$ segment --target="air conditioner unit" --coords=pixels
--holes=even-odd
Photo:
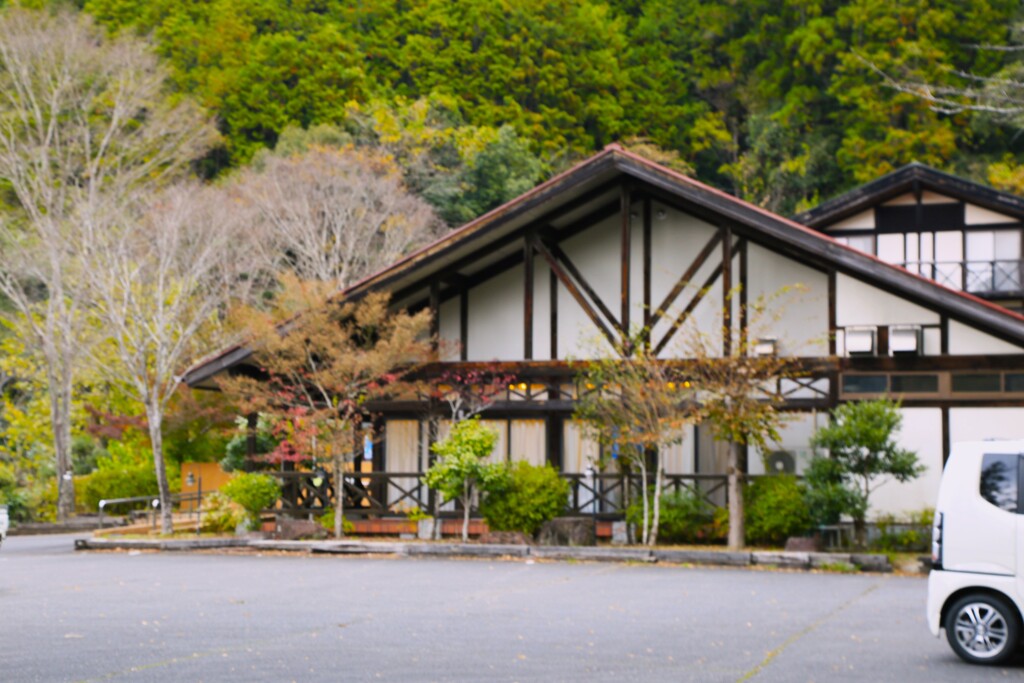
[[[790,451],[779,450],[769,453],[766,459],[766,468],[768,474],[794,474],[796,470],[796,462],[794,456]]]
[[[777,338],[771,337],[766,337],[762,338],[758,338],[753,346],[753,356],[775,356],[778,351],[778,342]]]
[[[875,355],[876,351],[876,343],[877,329],[874,327],[849,327],[845,329],[845,347],[848,355]]]
[[[906,325],[902,326],[892,326],[889,330],[889,349],[891,355],[920,355],[922,351],[922,331],[920,326],[914,325]]]

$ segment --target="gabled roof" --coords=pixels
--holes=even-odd
[[[960,177],[954,176],[914,161],[890,173],[827,201],[814,208],[794,216],[793,220],[807,226],[820,229],[881,204],[892,198],[909,192],[932,191],[1024,221],[1024,199]]]
[[[625,183],[714,224],[731,226],[733,230],[776,250],[858,278],[1009,341],[1024,345],[1024,316],[960,291],[952,290],[838,242],[816,230],[719,191],[613,144],[598,154],[346,289],[339,297],[354,298],[383,289],[394,293],[398,304],[422,301],[429,283],[443,277],[465,278],[484,273],[503,258],[522,250],[520,237],[529,229],[545,229],[557,232],[593,213],[595,208],[618,199],[620,186]],[[185,373],[185,381],[194,386],[227,368],[245,361],[252,351],[238,344],[196,364]]]

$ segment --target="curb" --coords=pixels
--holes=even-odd
[[[92,550],[113,549],[183,551],[225,548],[250,548],[258,550],[337,555],[391,555],[411,557],[532,558],[552,560],[661,563],[709,566],[760,566],[791,569],[809,570],[845,564],[859,571],[888,573],[894,571],[886,555],[771,551],[737,552],[733,551],[661,550],[584,546],[533,546],[506,544],[447,544],[351,541],[306,541],[260,540],[242,538],[157,540],[92,538],[75,540],[75,550]]]

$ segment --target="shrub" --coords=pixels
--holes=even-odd
[[[245,510],[238,504],[219,492],[214,492],[208,495],[204,495],[202,505],[202,530],[217,533],[234,531],[245,518]]]
[[[274,478],[266,474],[250,473],[240,473],[235,475],[221,488],[221,492],[233,501],[237,503],[246,511],[251,528],[258,529],[260,524],[260,515],[263,509],[267,508],[274,504],[280,496],[280,486]]]
[[[747,485],[745,493],[746,541],[753,543],[763,543],[778,545],[784,543],[787,537],[805,533],[812,525],[812,516],[804,497],[803,488],[794,476],[781,474],[757,478]]]
[[[663,542],[685,543],[706,542],[719,538],[715,528],[715,507],[708,502],[698,493],[689,490],[664,494],[661,499],[660,511],[659,539]],[[634,500],[627,509],[626,518],[634,527],[642,524],[643,509],[641,500]],[[649,516],[653,518],[653,511],[649,510]]]
[[[98,470],[79,478],[81,482],[75,489],[80,495],[79,505],[95,513],[101,500],[106,499],[158,495],[158,487],[154,465],[151,461],[137,463],[119,462],[106,458],[100,458]]]
[[[911,513],[903,520],[897,519],[896,515],[880,515],[876,520],[876,525],[879,532],[878,537],[870,544],[873,548],[887,553],[896,552],[924,552],[929,550],[931,541],[931,529],[934,517],[934,509],[926,508],[918,512]],[[905,527],[900,529],[896,527]]]
[[[551,466],[536,466],[524,461],[520,461],[508,469],[508,475],[489,492],[481,505],[480,510],[490,529],[497,531],[515,531],[530,535],[535,534],[544,523],[556,517],[564,511],[569,496],[569,483]]]
[[[316,520],[318,524],[329,532],[333,533],[334,529],[334,516],[335,514],[334,507],[328,507],[323,509],[322,513]],[[343,532],[346,536],[355,532],[354,523],[347,518],[343,517]]]

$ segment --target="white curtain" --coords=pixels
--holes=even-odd
[[[518,460],[524,460],[535,466],[545,465],[546,461],[546,425],[543,419],[530,419],[528,420],[512,420],[510,426],[510,457],[513,461]]]
[[[388,420],[385,429],[385,434],[387,454],[387,471],[391,472],[410,473],[417,472],[419,468],[419,420]],[[415,501],[407,498],[400,501],[404,494],[389,485],[386,502],[390,506],[398,503],[400,507],[406,508],[415,505]],[[401,477],[393,479],[395,484],[405,490],[412,490],[416,485],[416,477]]]

